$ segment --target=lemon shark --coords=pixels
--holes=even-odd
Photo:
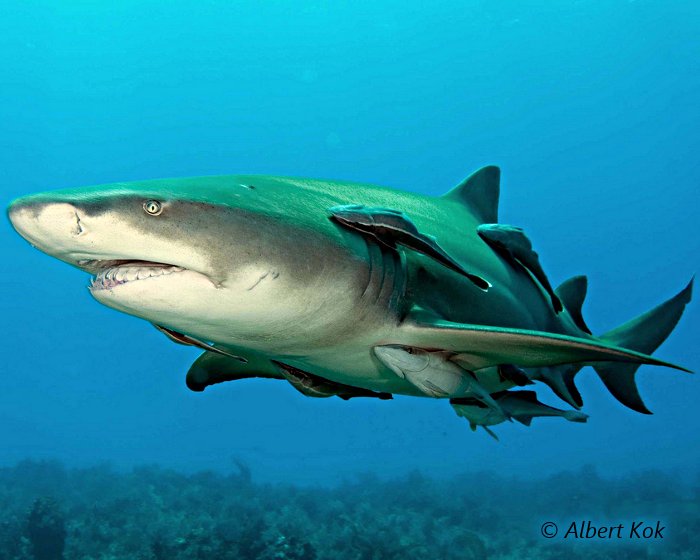
[[[443,196],[435,197],[350,182],[266,176],[217,176],[152,180],[50,191],[13,200],[7,214],[17,232],[38,249],[92,275],[89,291],[99,303],[151,322],[173,341],[204,349],[187,374],[187,385],[196,392],[220,382],[257,377],[285,380],[303,394],[316,397],[371,397],[389,400],[394,394],[449,399],[460,416],[475,402],[496,412],[495,417],[510,420],[509,410],[527,410],[528,418],[538,415],[532,395],[504,397],[504,390],[541,383],[578,410],[584,404],[573,380],[582,366],[592,365],[608,389],[623,405],[648,414],[634,381],[635,372],[642,363],[685,370],[651,356],[676,325],[691,296],[692,283],[665,303],[608,333],[596,336],[589,331],[581,312],[587,284],[585,277],[576,277],[553,289],[528,236],[521,228],[498,223],[500,169],[490,166],[480,169]]]

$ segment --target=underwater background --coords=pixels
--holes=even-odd
[[[347,179],[439,196],[481,165],[502,167],[500,221],[524,226],[554,284],[578,273],[590,277],[584,315],[594,334],[609,330],[677,293],[699,269],[700,2],[688,0],[365,2],[165,1],[0,2],[0,195],[5,204],[17,196],[54,188],[174,176],[249,173]],[[31,248],[2,221],[0,295],[3,360],[0,370],[0,558],[43,558],[36,542],[65,538],[65,558],[517,558],[698,557],[700,526],[700,380],[682,372],[643,366],[637,376],[640,391],[653,416],[640,415],[619,405],[589,368],[576,377],[590,417],[586,425],[539,418],[528,428],[516,423],[497,426],[499,444],[457,417],[447,402],[397,396],[393,401],[308,399],[280,381],[253,380],[217,385],[198,395],[187,390],[183,376],[200,351],[172,344],[149,324],[98,305],[87,292],[88,276]],[[627,522],[637,515],[668,524],[664,540],[646,543],[571,543],[540,536],[545,521]],[[700,311],[696,300],[655,356],[700,370]]]

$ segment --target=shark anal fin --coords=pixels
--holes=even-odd
[[[420,233],[415,225],[405,213],[396,210],[376,207],[367,207],[359,205],[346,205],[330,208],[331,219],[342,226],[372,237],[389,247],[393,248],[398,244],[429,257],[446,267],[466,277],[475,285],[482,290],[487,291],[491,284],[483,278],[468,271],[445,251],[432,236]]]
[[[509,261],[524,267],[532,274],[545,290],[549,296],[556,313],[562,312],[563,308],[561,301],[554,291],[539,261],[538,255],[532,248],[532,244],[521,228],[500,224],[483,224],[477,227],[477,234],[491,247]]]
[[[562,364],[564,365],[538,368],[531,372],[530,378],[545,383],[559,398],[578,409],[583,406],[583,400],[574,382],[575,375],[582,369],[582,364]]]

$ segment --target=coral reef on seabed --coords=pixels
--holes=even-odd
[[[231,475],[208,472],[185,474],[157,466],[136,468],[129,472],[118,472],[106,466],[71,470],[55,462],[24,461],[12,467],[0,468],[0,558],[7,560],[406,560],[429,559],[462,560],[556,559],[565,557],[575,560],[658,558],[684,560],[700,557],[700,479],[684,480],[668,473],[652,471],[607,480],[590,467],[537,479],[522,479],[485,472],[473,472],[445,480],[432,480],[416,472],[401,479],[383,480],[369,472],[332,487],[302,487],[286,484],[255,483],[251,469],[241,462]],[[664,538],[648,541],[566,540],[561,537],[546,540],[539,531],[543,521],[557,521],[563,530],[568,522],[587,519],[597,523],[628,522],[636,518],[660,519],[666,527]]]

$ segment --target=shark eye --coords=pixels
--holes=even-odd
[[[159,201],[155,200],[148,200],[144,202],[143,207],[147,214],[155,216],[158,215],[162,212],[162,205]]]

